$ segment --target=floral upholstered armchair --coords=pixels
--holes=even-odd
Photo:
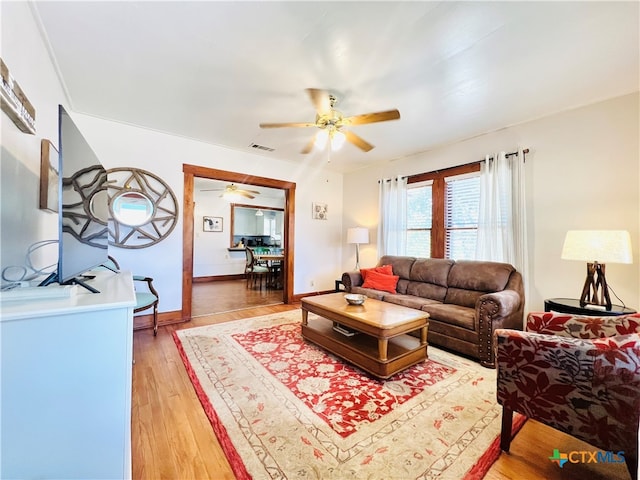
[[[529,313],[524,331],[501,329],[495,331],[498,403],[503,406],[501,449],[508,452],[510,447],[512,416],[514,411],[585,441],[602,450],[613,452],[614,458],[622,460],[618,452],[622,452],[632,478],[637,478],[638,438],[640,411],[640,314],[612,317],[591,317],[552,313]]]

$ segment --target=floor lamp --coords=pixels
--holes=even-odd
[[[347,244],[356,244],[356,264],[355,269],[358,270],[360,269],[359,262],[359,244],[369,244],[369,229],[362,227],[354,227],[348,229],[347,234]]]
[[[605,274],[605,263],[613,263],[632,264],[632,251],[630,234],[626,231],[602,230],[572,230],[567,232],[561,255],[561,259],[587,261],[587,275],[580,299],[581,308],[587,305],[605,306],[606,310],[611,310],[612,306]]]

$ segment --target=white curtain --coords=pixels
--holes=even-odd
[[[492,156],[487,155],[485,162],[481,165],[480,186],[480,199],[476,259],[481,260],[496,261],[510,263],[522,274],[523,279],[527,279],[528,268],[525,193],[525,165],[523,152],[520,148],[517,155],[506,156],[505,151]]]
[[[381,179],[379,182],[379,205],[380,219],[379,219],[377,240],[379,256],[386,255],[406,255],[406,218],[407,202],[406,198],[407,182],[407,178],[399,176],[392,179]]]

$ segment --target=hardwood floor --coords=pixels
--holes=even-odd
[[[246,288],[246,280],[226,280],[212,282],[194,283],[192,290],[192,318],[207,315],[244,309],[251,307],[271,305],[283,303],[283,289]]]
[[[187,323],[160,327],[156,338],[150,329],[134,332],[134,351],[132,413],[132,479],[231,480],[235,478],[214,434],[213,430],[195,393],[176,348],[172,335],[175,330],[223,322],[295,309],[300,305],[277,304],[198,317]],[[629,475],[624,464],[567,464],[562,470],[548,459],[556,448],[565,453],[574,450],[594,451],[592,447],[534,421],[528,421],[512,442],[510,454],[502,454],[484,479],[493,480],[522,479],[574,480],[629,480]],[[249,298],[256,293],[246,289],[243,281],[225,286],[223,297],[234,297],[236,306],[243,297]],[[219,304],[227,300],[215,300]],[[219,299],[220,291],[214,298]]]

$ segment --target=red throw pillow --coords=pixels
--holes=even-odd
[[[372,267],[374,268],[361,269],[360,272],[364,282],[366,280],[368,273],[372,271],[385,274],[388,275],[393,275],[392,265],[382,265],[384,266]]]
[[[385,291],[391,293],[397,293],[396,288],[399,276],[386,274],[372,270],[367,273],[365,282],[362,286],[365,288],[370,288],[378,290]]]

